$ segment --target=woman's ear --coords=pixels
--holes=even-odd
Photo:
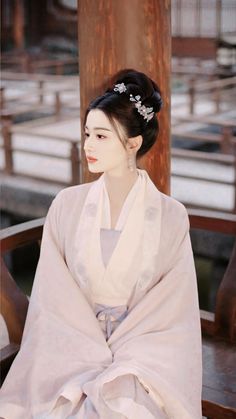
[[[136,153],[138,151],[142,144],[143,139],[141,135],[139,135],[135,137],[128,138],[126,145],[127,151],[131,151]]]

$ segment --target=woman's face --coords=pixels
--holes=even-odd
[[[96,173],[111,171],[114,173],[119,173],[124,170],[127,170],[127,152],[124,146],[121,142],[115,130],[106,115],[100,109],[94,109],[89,112],[87,118],[85,126],[85,139],[84,148],[88,164],[89,172]],[[117,128],[123,139],[124,135],[121,125],[117,123]],[[89,160],[89,158],[95,159],[97,160]]]

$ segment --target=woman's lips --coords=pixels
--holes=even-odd
[[[87,161],[91,163],[94,163],[98,160],[95,158],[91,157],[87,157]]]

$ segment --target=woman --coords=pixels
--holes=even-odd
[[[188,214],[182,204],[158,191],[146,171],[136,168],[136,159],[146,153],[154,144],[158,131],[157,113],[162,105],[160,91],[154,82],[142,73],[131,70],[124,70],[118,74],[115,81],[103,96],[97,98],[89,105],[85,118],[85,140],[84,147],[90,172],[102,174],[97,181],[64,189],[55,198],[49,210],[44,228],[41,252],[33,288],[21,349],[5,381],[1,394],[0,416],[7,419],[82,418],[95,419],[148,418],[197,419],[201,418],[201,336],[196,278],[189,234]]]

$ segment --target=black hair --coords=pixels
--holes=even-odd
[[[97,109],[102,110],[109,119],[120,139],[122,141],[117,130],[116,121],[123,127],[125,134],[128,138],[140,135],[144,138],[141,146],[137,153],[137,157],[141,157],[152,147],[156,140],[159,130],[159,126],[156,114],[159,112],[162,106],[162,101],[159,88],[155,82],[143,73],[130,69],[126,69],[119,72],[112,78],[110,87],[106,90],[104,94],[94,99],[89,105],[86,111],[84,121],[85,121],[90,110]],[[130,94],[134,96],[140,96],[141,104],[153,109],[154,115],[149,121],[140,114],[135,106],[135,102],[130,101]],[[126,90],[123,94],[118,91],[114,91],[114,85],[124,83]]]

